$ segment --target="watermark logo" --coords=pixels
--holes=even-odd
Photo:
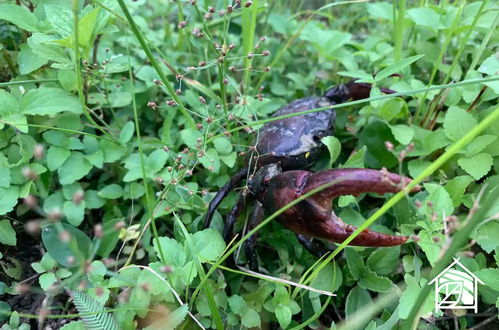
[[[428,284],[435,284],[435,305],[436,311],[446,309],[472,309],[477,314],[477,288],[478,284],[485,284],[463,265],[459,262],[459,258],[455,259],[453,263],[452,263],[430,282]]]

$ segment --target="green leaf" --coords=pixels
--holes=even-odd
[[[220,153],[225,155],[231,153],[233,149],[233,147],[229,139],[225,137],[219,137],[215,139],[214,138],[213,144],[214,142],[215,149]]]
[[[103,198],[110,199],[117,199],[123,196],[123,189],[120,185],[116,184],[110,184],[101,189],[98,193],[99,196]]]
[[[39,283],[41,288],[45,291],[47,291],[48,288],[57,281],[57,279],[54,273],[50,272],[46,272],[48,273],[41,274],[39,278]]]
[[[366,151],[366,147],[365,146],[351,154],[347,161],[342,165],[341,164],[340,168],[363,168],[364,166],[364,159]]]
[[[84,201],[80,202],[82,203],[76,204],[72,201],[66,201],[63,206],[63,211],[69,223],[75,226],[79,226],[82,222],[84,220],[85,210],[85,203]]]
[[[83,321],[73,321],[72,322],[65,324],[62,328],[61,326],[60,330],[86,330]]]
[[[79,37],[78,41],[81,46],[85,47],[89,46],[93,38],[93,31],[96,24],[96,20],[100,10],[100,8],[98,7],[88,13],[79,20],[78,25],[78,29]]]
[[[73,20],[73,14],[71,10],[67,8],[61,6],[55,5],[44,5],[46,17],[53,29],[61,36],[64,37],[70,36],[72,34]]]
[[[409,66],[409,65],[423,57],[425,55],[416,55],[401,60],[395,63],[389,65],[385,68],[378,72],[375,76],[375,81],[380,81],[390,76],[395,73],[397,73],[401,71],[405,68]]]
[[[52,146],[48,149],[47,154],[47,166],[50,171],[54,171],[61,167],[62,164],[68,159],[71,154],[70,150],[60,147],[56,146]]]
[[[493,54],[484,60],[478,69],[479,72],[484,73],[490,75],[495,75],[499,73],[499,53],[495,52],[497,53]]]
[[[394,126],[390,126],[392,134],[398,142],[404,145],[405,145],[409,144],[412,140],[414,136],[414,130],[410,127],[406,125],[392,125]]]
[[[36,16],[25,7],[20,5],[8,4],[0,4],[0,20],[5,20],[12,23],[16,25],[20,28],[28,31],[33,32],[37,31],[38,20]]]
[[[393,282],[388,278],[376,275],[374,272],[367,270],[360,279],[358,283],[361,287],[377,292],[389,292],[393,290],[394,286]]]
[[[60,167],[58,171],[59,179],[60,183],[64,185],[72,183],[80,179],[90,172],[92,165],[85,158],[81,153],[77,152],[73,152],[66,162]]]
[[[495,248],[499,246],[499,240],[497,239],[499,236],[499,222],[495,221],[490,222],[486,223],[479,228],[477,237],[475,238],[477,242],[487,253],[491,253]]]
[[[64,111],[68,111],[79,115],[82,111],[81,104],[77,98],[58,88],[39,88],[28,91],[21,100],[20,109],[21,113],[32,115],[54,115]]]
[[[65,223],[50,223],[42,228],[42,241],[47,251],[53,259],[63,266],[66,267],[72,267],[81,265],[90,255],[92,250],[92,246],[90,238],[73,226]]]
[[[237,295],[234,295],[230,297],[229,296],[228,301],[229,305],[231,309],[235,314],[242,315],[247,307],[246,303],[242,297]]]
[[[345,310],[347,320],[348,320],[359,311],[363,310],[367,306],[372,305],[372,299],[369,294],[368,291],[358,286],[351,289],[346,299],[346,303]],[[359,325],[359,329],[363,327]]]
[[[468,175],[464,175],[455,177],[447,182],[447,183],[444,187],[449,194],[449,195],[452,200],[454,207],[458,207],[462,202],[462,198],[468,185],[474,180]]]
[[[495,291],[499,291],[499,269],[497,268],[490,268],[486,269],[482,269],[476,272],[475,271],[475,275],[489,287]]]
[[[327,148],[329,152],[330,156],[328,168],[332,167],[332,165],[337,159],[341,151],[341,143],[336,137],[332,136],[326,136],[321,139],[321,141]]]
[[[128,121],[123,127],[120,133],[119,137],[119,141],[123,144],[124,144],[130,141],[131,137],[132,138],[135,131],[135,126],[133,122],[132,121]]]
[[[415,303],[422,289],[421,288],[417,281],[412,275],[406,274],[404,277],[407,285],[405,290],[400,298],[399,307],[399,315],[401,319],[407,319],[407,318]],[[422,316],[434,309],[434,299],[432,295],[428,295],[420,311]]]
[[[210,228],[200,231],[199,231],[192,235],[192,239],[194,246],[201,261],[213,261],[217,259],[225,249],[225,242],[220,234],[217,230]]]
[[[6,214],[7,213],[13,210],[14,206],[17,204],[17,200],[19,197],[19,188],[16,186],[12,186],[12,185],[8,188],[0,188],[0,215]]]
[[[398,265],[400,258],[400,246],[396,246],[394,247],[385,247],[376,249],[367,259],[367,265],[371,270],[375,272],[379,275],[387,275],[391,273]]]
[[[481,179],[484,176],[489,172],[492,166],[493,162],[493,157],[485,153],[481,153],[469,158],[462,157],[458,161],[458,165],[465,171],[477,180]]]
[[[476,119],[469,113],[462,109],[455,106],[453,106],[448,109],[444,119],[443,127],[446,136],[453,141],[457,141],[477,125]]]
[[[10,168],[7,167],[0,164],[0,188],[7,188],[10,186],[11,180],[11,173]]]
[[[153,243],[154,249],[158,258],[160,258],[159,248],[161,247],[163,254],[165,258],[165,263],[178,267],[183,266],[186,262],[186,256],[183,248],[181,244],[175,240],[171,238],[165,237],[159,237],[159,241],[160,247],[155,239]]]
[[[418,25],[428,27],[437,30],[440,26],[440,17],[435,11],[430,8],[426,7],[419,8],[413,8],[407,11],[407,15]]]
[[[40,33],[34,33],[27,41],[30,48],[32,52],[48,60],[60,63],[69,64],[71,60],[66,52],[64,48],[54,43],[55,37]]]
[[[261,320],[259,315],[255,310],[251,308],[247,308],[241,317],[241,320],[243,325],[248,328],[260,327],[261,323]]]
[[[491,135],[483,135],[477,137],[471,142],[466,147],[465,152],[468,156],[472,156],[482,151],[483,150],[497,139],[497,136]]]
[[[345,253],[347,260],[348,265],[350,272],[355,280],[359,280],[367,270],[364,264],[362,259],[354,248],[345,248]]]
[[[13,228],[9,220],[1,220],[0,223],[0,243],[3,244],[7,245],[14,246],[17,244],[16,233]]]
[[[78,90],[77,89],[77,78],[75,72],[72,70],[58,70],[58,78],[59,82],[65,91],[69,92]]]
[[[279,304],[275,309],[275,314],[278,321],[281,327],[281,328],[286,329],[289,325],[291,321],[292,315],[291,309],[287,306],[282,304]]]
[[[20,51],[18,55],[17,59],[19,66],[19,70],[21,74],[28,74],[38,69],[44,65],[48,63],[48,59],[40,56],[32,52],[31,48],[26,44],[22,44],[20,47]]]

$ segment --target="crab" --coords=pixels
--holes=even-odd
[[[344,223],[332,210],[332,199],[342,195],[356,195],[369,192],[381,194],[399,192],[411,179],[383,170],[361,169],[331,169],[314,173],[307,170],[317,160],[323,146],[321,139],[334,133],[335,110],[329,109],[321,111],[314,112],[273,121],[266,124],[261,128],[258,139],[254,147],[257,154],[247,159],[247,165],[233,176],[217,193],[210,203],[204,225],[208,227],[217,208],[223,199],[250,173],[256,173],[248,178],[246,186],[242,191],[236,204],[227,216],[224,226],[224,238],[228,243],[233,237],[233,227],[239,215],[250,201],[256,200],[256,206],[249,220],[249,229],[254,228],[263,218],[264,212],[273,213],[304,194],[322,185],[330,184],[326,188],[284,211],[278,218],[279,222],[296,233],[299,241],[314,255],[321,256],[328,251],[324,243],[315,239],[320,239],[335,243],[342,243],[357,227]],[[368,98],[372,85],[353,81],[328,89],[322,97],[307,97],[296,100],[278,110],[272,117],[281,116],[318,108],[331,106],[348,101]],[[357,246],[384,247],[400,245],[406,242],[409,237],[384,234],[365,229],[349,244]],[[251,237],[245,242],[246,256],[251,270],[259,270],[255,249],[255,237]],[[383,93],[394,93],[394,91],[382,88]]]

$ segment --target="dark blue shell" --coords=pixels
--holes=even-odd
[[[273,161],[279,161],[281,157],[301,158],[307,157],[317,149],[321,147],[320,137],[333,135],[335,114],[335,110],[325,110],[275,121],[265,124],[260,131],[256,145],[259,155],[264,158],[260,160],[261,164],[271,162],[265,160],[266,157],[273,158]],[[333,103],[324,97],[307,97],[294,101],[278,110],[273,116],[274,117],[332,105]]]

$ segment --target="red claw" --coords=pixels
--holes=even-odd
[[[306,193],[324,184],[331,183],[330,186],[285,211],[280,218],[283,225],[296,232],[307,236],[321,238],[332,242],[341,243],[358,228],[345,223],[335,215],[332,209],[332,199],[342,195],[358,195],[362,193],[372,192],[380,194],[399,192],[411,179],[382,170],[360,169],[332,169],[314,173],[303,171],[290,171],[278,174],[272,178],[265,193],[259,198],[263,203],[268,211],[273,212]],[[366,229],[359,234],[350,244],[360,246],[382,247],[399,245],[405,243],[409,237],[383,234]],[[414,191],[420,190],[418,186]]]

